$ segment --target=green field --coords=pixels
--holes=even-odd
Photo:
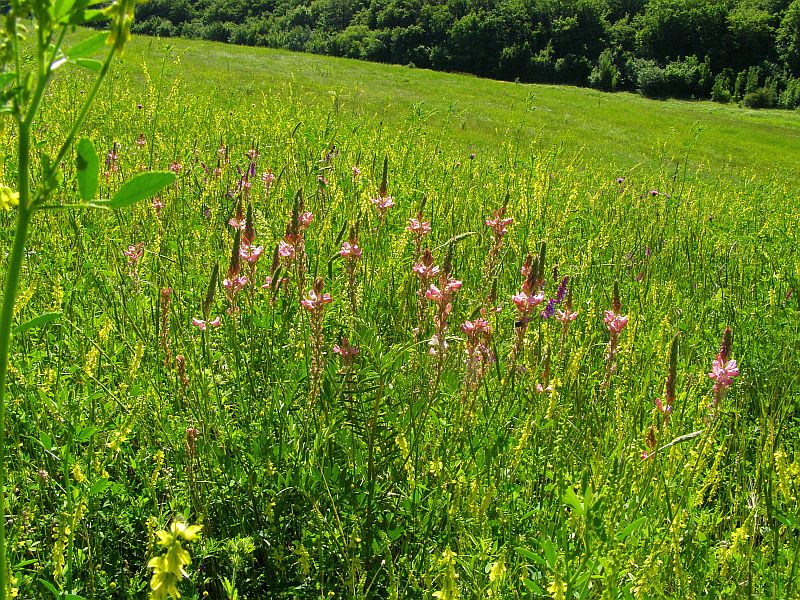
[[[185,598],[617,598],[796,597],[800,592],[800,418],[799,114],[705,103],[659,102],[574,88],[512,84],[391,66],[205,43],[133,39],[104,84],[82,132],[99,154],[98,193],[89,195],[102,206],[138,174],[171,170],[177,177],[158,197],[122,210],[72,209],[86,194],[86,145],[69,149],[46,207],[34,213],[12,323],[58,312],[13,336],[5,404],[6,534],[12,593],[21,598],[143,598],[166,572]],[[91,87],[93,74],[70,65],[60,70],[31,129],[34,187],[47,179],[37,165],[57,152]],[[20,134],[9,120],[2,131],[4,184],[15,190]],[[0,213],[3,275],[10,272],[16,208]],[[709,375],[714,360],[731,378],[716,385]],[[490,228],[487,219],[514,219]]]
[[[622,175],[639,170],[647,172],[671,169],[687,160],[690,168],[735,181],[753,172],[759,177],[800,183],[796,157],[800,155],[800,111],[754,110],[710,102],[656,101],[625,93],[611,94],[588,89],[559,86],[515,84],[411,68],[272,50],[181,40],[138,39],[132,45],[126,58],[134,72],[144,61],[154,69],[168,43],[181,65],[170,72],[182,74],[189,94],[218,90],[220,106],[236,107],[260,99],[264,94],[281,95],[288,85],[313,102],[326,102],[337,96],[343,113],[381,120],[392,125],[419,118],[465,148],[490,153],[505,141],[544,150],[557,145],[572,155],[580,152],[616,167]]]

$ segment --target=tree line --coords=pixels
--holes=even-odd
[[[721,102],[737,101],[752,107],[800,108],[800,0],[151,0],[138,6],[135,30],[145,34],[203,39],[247,45],[264,46],[458,72],[513,81],[586,85],[609,91],[629,89],[650,97],[708,98]]]

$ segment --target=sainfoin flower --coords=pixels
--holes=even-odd
[[[295,246],[286,242],[285,240],[280,240],[278,248],[278,252],[281,257],[287,260],[293,259],[295,255]]]
[[[227,278],[223,280],[223,286],[227,291],[231,295],[235,295],[245,287],[248,282],[248,278],[244,275],[231,278]]]
[[[341,257],[351,259],[360,259],[362,255],[362,251],[357,243],[352,243],[349,241],[345,241],[342,245],[341,249],[339,253]]]
[[[573,321],[577,318],[578,314],[577,312],[571,312],[568,310],[562,310],[558,309],[560,310],[556,310],[556,318],[561,324],[568,323]]]
[[[409,223],[405,230],[418,237],[422,237],[429,234],[432,230],[430,222],[422,220],[422,213],[418,213],[417,219],[413,217],[409,219]]]
[[[332,347],[332,351],[340,356],[341,362],[343,367],[348,367],[353,365],[354,359],[360,352],[359,347],[351,345],[346,337],[342,339],[341,344],[336,344]]]
[[[383,196],[379,195],[378,197],[371,198],[370,201],[377,211],[379,219],[384,218],[389,208],[393,207],[395,204],[392,196]]]
[[[507,234],[508,228],[513,222],[513,218],[504,218],[505,208],[498,209],[500,210],[495,210],[493,218],[487,219],[485,220],[485,224],[493,230],[496,237],[501,238]]]
[[[124,255],[128,258],[129,265],[136,266],[140,260],[143,256],[144,248],[144,242],[140,242],[135,245],[129,245],[126,251],[124,251]]]
[[[628,322],[628,316],[619,315],[612,310],[606,310],[604,314],[604,321],[609,331],[613,335],[618,335],[626,326]]]
[[[725,360],[720,353],[715,358],[712,363],[712,370],[707,374],[714,382],[714,391],[718,392],[728,388],[733,383],[733,379],[740,374],[736,360]]]
[[[325,304],[332,302],[331,294],[321,292],[321,285],[317,291],[317,284],[314,289],[309,290],[305,298],[301,301],[301,305],[310,312],[313,312],[321,310]]]
[[[221,318],[218,316],[213,319],[209,321],[204,320],[195,318],[192,319],[192,325],[196,327],[201,331],[206,331],[208,327],[213,327],[215,328],[221,326]]]
[[[240,248],[240,256],[250,264],[255,264],[258,260],[263,252],[264,248],[261,246],[254,246],[242,244]]]
[[[314,218],[313,213],[307,211],[300,214],[299,219],[299,225],[301,230],[306,229],[309,227]]]
[[[526,314],[543,302],[545,296],[543,292],[541,292],[534,294],[530,294],[523,290],[512,296],[512,300],[520,313]]]

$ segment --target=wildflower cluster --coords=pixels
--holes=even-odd
[[[185,569],[191,562],[191,558],[187,550],[183,547],[182,542],[192,542],[197,539],[203,527],[196,525],[188,525],[183,519],[175,519],[171,524],[168,531],[162,530],[156,532],[159,545],[165,549],[165,554],[150,559],[147,566],[153,570],[150,585],[150,600],[166,600],[170,598],[180,598],[180,593],[177,588],[179,582],[188,575]]]

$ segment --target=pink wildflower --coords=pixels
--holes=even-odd
[[[309,227],[314,218],[313,212],[303,212],[299,217],[299,224],[301,230],[306,229]]]
[[[560,309],[556,311],[556,318],[561,324],[568,323],[575,320],[578,316],[578,312],[571,312],[568,310],[560,310]]]
[[[327,293],[321,293],[321,285],[319,291],[313,289],[309,291],[305,298],[301,301],[301,305],[310,312],[321,311],[325,304],[332,302],[332,297]]]
[[[285,240],[280,240],[278,248],[278,252],[281,257],[288,261],[290,261],[294,258],[295,254],[295,246],[291,244],[286,242]]]
[[[223,280],[223,286],[227,291],[230,296],[235,296],[239,292],[247,286],[248,280],[247,275],[241,275],[231,278],[227,278]]]
[[[357,181],[360,178],[361,174],[361,169],[356,165],[354,166],[353,166],[351,170],[352,176],[353,181]]]
[[[349,259],[360,259],[362,256],[362,251],[357,243],[352,243],[349,241],[345,241],[342,245],[341,249],[339,253],[341,257]]]
[[[380,195],[377,197],[371,198],[370,201],[375,208],[378,214],[378,219],[383,219],[388,211],[388,209],[394,206],[395,204],[392,196],[384,196]]]
[[[513,296],[512,299],[518,311],[523,314],[526,314],[530,312],[537,306],[543,302],[545,297],[544,292],[541,291],[536,294],[529,294],[524,289]]]
[[[493,230],[496,237],[501,238],[507,234],[509,225],[513,224],[513,218],[503,218],[505,211],[504,207],[494,211],[494,217],[490,219],[485,219],[485,224]]]
[[[432,230],[430,222],[424,221],[422,219],[422,213],[419,213],[417,218],[409,218],[409,224],[405,230],[412,233],[416,236],[420,238],[430,234]]]
[[[263,246],[254,246],[242,244],[240,248],[240,256],[249,263],[254,264],[257,262],[264,250]]]
[[[725,390],[732,385],[734,378],[740,374],[736,360],[725,360],[719,353],[712,362],[712,371],[707,374],[715,383],[714,388],[715,393]]]
[[[177,175],[180,174],[183,168],[182,164],[176,161],[170,165],[170,170]]]
[[[129,265],[135,268],[143,256],[144,248],[144,242],[140,242],[134,246],[135,245],[129,245],[126,251],[122,252],[128,259]]]
[[[201,319],[193,318],[191,323],[201,331],[206,331],[209,326],[215,328],[221,326],[221,318],[218,316],[213,319],[214,320],[206,321]]]
[[[628,316],[625,316],[617,314],[612,310],[606,310],[605,313],[604,321],[610,333],[615,336],[619,334],[626,326],[628,322]]]

